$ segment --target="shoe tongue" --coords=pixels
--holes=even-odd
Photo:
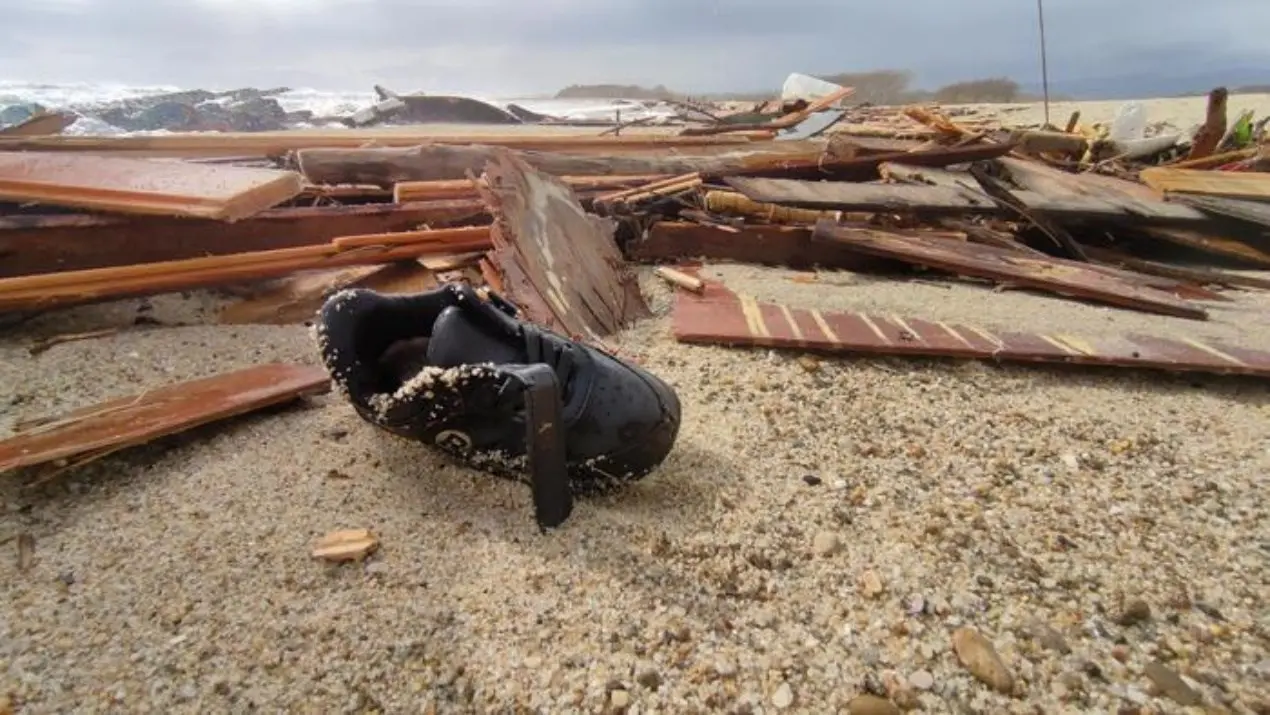
[[[523,362],[522,348],[511,340],[496,335],[477,324],[470,315],[457,306],[451,306],[444,309],[434,324],[427,351],[427,363],[439,367],[453,367],[464,364],[487,363],[502,364]]]

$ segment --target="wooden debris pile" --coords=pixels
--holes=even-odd
[[[1225,127],[1223,95],[1213,94],[1206,128],[1183,153],[1163,140],[1129,145],[1068,121],[1067,127],[1008,127],[950,116],[936,107],[842,108],[847,89],[816,100],[767,108],[746,117],[717,117],[674,134],[642,130],[566,134],[520,131],[465,135],[346,130],[105,137],[43,135],[37,127],[0,135],[0,313],[23,314],[100,301],[193,289],[224,289],[241,300],[224,308],[222,322],[303,322],[333,290],[357,284],[388,292],[418,292],[450,279],[486,285],[513,301],[528,319],[596,345],[629,322],[649,314],[628,261],[662,264],[658,274],[681,289],[674,330],[682,340],[837,350],[1103,364],[1270,375],[1270,356],[1202,342],[1133,336],[1115,343],[1025,332],[995,333],[909,317],[830,314],[756,303],[671,264],[697,259],[874,272],[899,278],[914,270],[1200,321],[1233,291],[1266,290],[1270,281],[1233,268],[1270,268],[1270,175],[1265,145],[1248,145],[1244,130]],[[0,444],[2,468],[77,461],[315,388],[325,379],[300,370],[262,393],[257,376],[225,376],[222,383],[175,386],[179,394],[218,394],[193,406],[161,391],[82,411]]]

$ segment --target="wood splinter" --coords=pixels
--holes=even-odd
[[[659,277],[671,284],[694,293],[700,294],[704,294],[704,282],[700,279],[678,270],[664,266],[655,268],[654,273]]]

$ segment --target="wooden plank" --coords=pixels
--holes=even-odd
[[[329,389],[329,376],[322,367],[274,363],[175,384],[79,409],[57,417],[37,421],[31,426],[0,442],[0,472],[136,445],[162,437]]]
[[[917,356],[991,360],[1002,362],[1072,364],[1270,377],[1270,353],[1197,340],[1179,340],[1137,335],[1109,338],[996,330],[969,324],[939,322],[912,317],[854,312],[827,312],[758,302],[749,297],[735,295],[716,282],[707,282],[703,295],[681,292],[677,295],[672,328],[678,341],[690,343],[813,350],[834,354]]]
[[[450,200],[478,197],[475,185],[468,179],[460,180],[422,181],[409,181],[396,183],[393,189],[393,200],[398,203],[431,200]],[[665,174],[638,174],[632,175],[598,176],[560,176],[559,178],[576,191],[607,190],[628,188],[652,181],[666,178]]]
[[[1184,204],[1212,214],[1232,218],[1270,228],[1270,202],[1227,198],[1197,194],[1173,193],[1168,196],[1170,201]]]
[[[914,237],[860,229],[845,230],[829,221],[817,222],[814,234],[816,238],[840,243],[865,253],[904,261],[960,275],[999,281],[1065,296],[1072,296],[1121,307],[1197,319],[1207,319],[1207,313],[1203,308],[1154,289],[1132,283],[1080,262],[1054,258],[1047,259],[985,245],[921,239]]]
[[[490,234],[494,247],[489,260],[498,270],[505,297],[523,310],[528,319],[574,339],[598,342],[632,320],[650,315],[639,288],[637,277],[626,266],[613,237],[614,222],[585,212],[568,186],[553,176],[540,172],[507,150],[495,152],[483,175],[479,188],[495,219]]]
[[[1140,179],[1151,188],[1163,193],[1178,193],[1201,194],[1229,198],[1240,198],[1264,201],[1270,201],[1270,174],[1262,172],[1211,171],[1191,169],[1178,169],[1167,167],[1152,167],[1139,172]]]
[[[387,264],[431,254],[440,255],[487,249],[491,246],[488,226],[346,237],[338,238],[328,244],[167,262],[21,277],[0,280],[0,310],[32,310],[134,296],[273,278],[307,270],[322,270],[350,266]]]
[[[813,240],[812,231],[804,227],[765,225],[748,225],[735,229],[691,223],[661,221],[653,224],[642,237],[626,244],[627,255],[633,260],[648,262],[679,262],[687,260],[731,261],[808,270],[818,267],[858,271],[875,271],[905,269],[904,264],[863,254],[840,244]]]
[[[297,130],[270,132],[218,132],[115,137],[91,136],[0,137],[0,151],[40,151],[123,154],[155,157],[278,156],[306,148],[357,148],[372,144],[385,147],[405,147],[432,144],[501,146],[529,150],[605,151],[616,149],[676,148],[727,145],[744,146],[753,140],[744,136],[690,137],[634,132],[616,136],[571,133],[547,134],[531,131],[508,131],[497,134],[451,134],[433,131],[410,131],[382,127],[381,129]]]
[[[1210,220],[1203,212],[1184,206],[1165,202],[1145,187],[1112,177],[1090,174],[1070,174],[1035,162],[1005,157],[998,160],[1011,180],[1023,190],[1011,192],[1027,209],[1048,214],[1082,214],[1097,217],[1145,220],[1160,223],[1202,223]]]
[[[59,215],[14,215],[0,218],[0,278],[188,259],[323,244],[339,236],[407,231],[423,225],[441,228],[478,220],[488,222],[486,206],[477,198],[465,200],[269,209],[244,220],[230,223],[204,219],[114,216],[81,214]]]
[[[1270,253],[1259,248],[1224,236],[1189,229],[1158,227],[1144,227],[1142,231],[1150,237],[1188,248],[1246,262],[1259,267],[1270,268]]]
[[[305,188],[301,177],[295,172],[266,169],[155,161],[118,157],[102,157],[36,152],[0,153],[0,199],[58,205],[119,213],[194,217],[231,221],[247,217],[294,197]]]
[[[1000,210],[996,203],[985,197],[981,199],[955,188],[940,186],[922,186],[872,183],[818,182],[763,178],[725,177],[724,182],[754,201],[823,210],[892,212],[910,212],[932,214],[998,213]]]

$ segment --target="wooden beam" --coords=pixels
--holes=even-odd
[[[957,188],[938,186],[922,186],[878,183],[818,182],[763,178],[727,177],[723,181],[755,202],[793,206],[806,209],[934,214],[999,214],[1001,209],[986,196],[980,198]]]
[[[156,161],[118,157],[104,157],[35,152],[0,153],[0,198],[21,203],[38,203],[120,213],[192,217],[232,221],[247,217],[295,197],[304,189],[301,177],[292,171]]]
[[[447,201],[271,209],[233,224],[210,220],[157,217],[136,218],[81,214],[63,215],[14,215],[0,218],[0,278],[65,271],[71,271],[323,244],[338,236],[406,231],[425,225],[444,227],[477,220],[487,221],[485,205],[477,199]]]

